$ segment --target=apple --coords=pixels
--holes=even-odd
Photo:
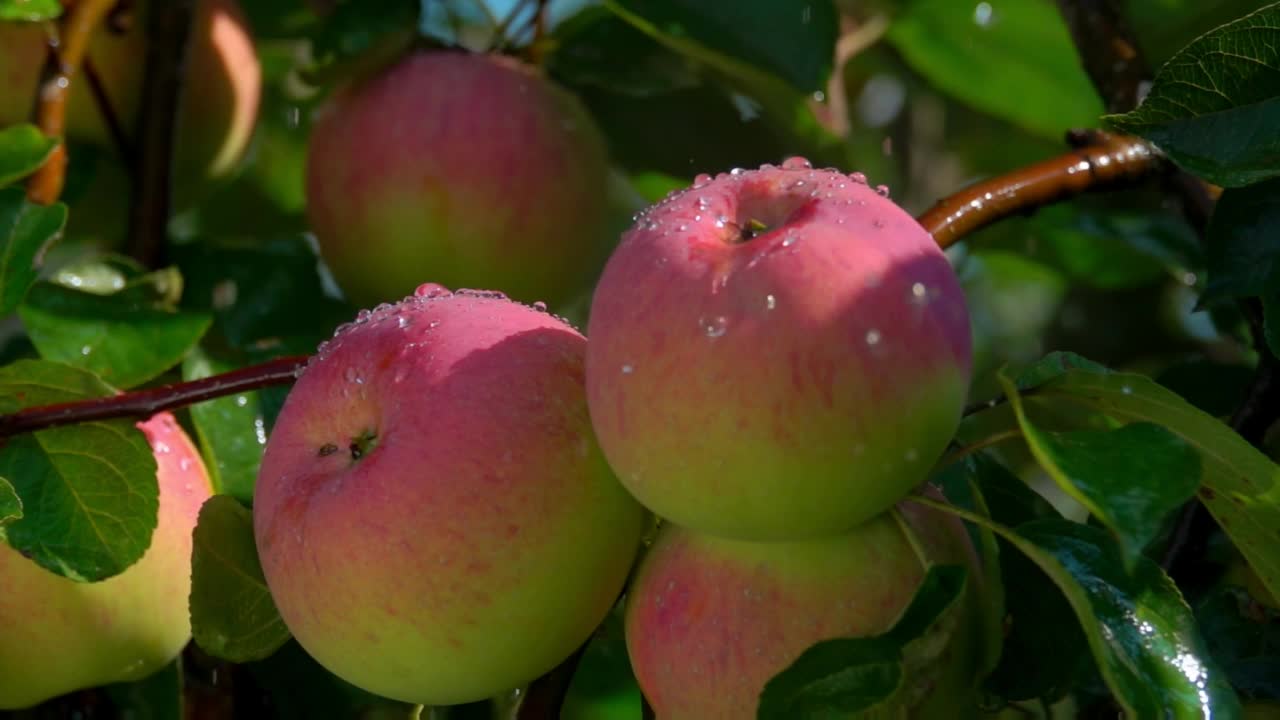
[[[255,492],[255,534],[268,587],[290,632],[317,662],[353,685],[388,698],[429,705],[449,705],[480,700],[522,685],[556,666],[586,640],[616,602],[639,547],[647,515],[614,478],[593,437],[583,388],[584,336],[554,316],[492,292],[457,291],[427,284],[416,295],[362,314],[317,353],[290,391],[268,438]]]
[[[896,512],[888,511],[839,536],[791,541],[761,542],[726,539],[666,523],[642,562],[628,592],[625,623],[628,652],[638,683],[659,720],[754,718],[764,685],[815,643],[833,638],[874,636],[889,631],[910,602],[932,562],[966,564],[970,573],[960,609],[938,624],[939,642],[914,643],[907,648],[901,711],[912,717],[964,718],[977,715],[975,685],[980,649],[981,574],[977,557],[962,525],[952,517],[911,503],[902,503]]]
[[[587,393],[593,424],[606,457],[628,490],[655,513],[693,530],[744,540],[793,540],[845,531],[887,509],[920,482],[958,427],[971,373],[970,325],[962,292],[948,259],[916,221],[860,175],[815,169],[794,157],[781,165],[702,177],[639,215],[607,262],[592,299],[588,326]]]
[[[0,597],[0,710],[23,709],[71,691],[144,678],[176,658],[191,637],[188,609],[191,567],[192,535],[200,507],[212,492],[207,470],[195,446],[170,413],[164,411],[139,424],[155,455],[159,488],[158,523],[148,549],[138,561],[119,574],[97,583],[80,583],[49,572],[0,541],[0,580],[6,589]]]
[[[556,307],[587,287],[611,243],[607,195],[609,180],[605,143],[591,118],[575,97],[552,82],[540,71],[513,58],[453,51],[416,51],[400,59],[385,70],[339,89],[317,116],[309,141],[306,187],[308,218],[325,260],[342,290],[355,304],[366,305],[402,297],[427,278],[447,286],[492,288],[523,302],[544,301]]]
[[[187,57],[186,77],[180,104],[174,162],[175,202],[180,206],[191,202],[204,183],[226,177],[241,159],[253,134],[262,90],[262,72],[250,29],[236,0],[197,0]],[[122,127],[136,142],[149,40],[147,33],[148,0],[137,0],[123,32],[104,25],[91,42],[88,56]],[[31,120],[45,54],[45,34],[41,24],[0,22],[0,40],[6,49],[0,53],[0,77],[6,81],[0,91],[0,126]],[[82,75],[74,81],[68,103],[65,131],[68,137],[105,146],[114,145],[108,127],[96,104],[86,78]]]

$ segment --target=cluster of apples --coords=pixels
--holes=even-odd
[[[563,303],[588,276],[607,224],[601,196],[609,180],[604,141],[577,100],[530,67],[492,56],[421,51],[335,94],[313,131],[308,174],[308,211],[324,258],[349,297],[371,308],[337,331],[299,375],[268,438],[254,499],[254,531],[269,589],[293,636],[322,666],[365,690],[408,702],[445,705],[484,699],[524,684],[571,656],[625,595],[627,647],[641,687],[660,718],[751,717],[764,684],[816,641],[883,633],[905,609],[932,562],[977,563],[962,525],[902,499],[921,484],[958,423],[970,373],[969,325],[961,292],[945,256],[912,218],[859,175],[812,168],[802,160],[698,179],[637,216],[594,286],[586,336],[534,298]],[[157,456],[161,491],[160,526],[144,559],[112,581],[84,585],[56,577],[6,547],[0,548],[0,577],[47,592],[0,595],[0,624],[40,629],[0,643],[0,708],[21,708],[76,688],[141,677],[171,659],[191,636],[186,611],[192,526],[210,485],[199,455],[169,415],[142,425]],[[899,702],[914,715],[947,714],[970,688],[978,639],[974,622],[959,622],[928,656],[909,658],[910,677]],[[655,514],[661,529],[646,543]]]
[[[751,717],[764,684],[819,639],[881,634],[899,618],[932,563],[978,562],[961,524],[901,500],[920,485],[957,427],[969,381],[971,348],[967,310],[950,264],[924,229],[863,176],[813,168],[803,160],[706,177],[637,215],[594,287],[586,337],[532,298],[563,301],[601,235],[605,156],[598,134],[577,102],[535,71],[507,59],[451,52],[421,52],[337,96],[315,126],[309,177],[309,212],[324,257],[349,296],[371,302],[430,278],[409,297],[364,312],[323,347],[292,389],[269,439],[255,496],[255,530],[267,582],[288,627],[312,657],[346,680],[384,696],[433,706],[479,700],[522,685],[570,656],[625,592],[627,644],[639,683],[660,718]],[[913,714],[951,713],[972,684],[978,644],[974,622],[958,622],[929,657],[910,658],[911,677],[898,702]],[[663,520],[652,545],[644,543],[650,512]]]

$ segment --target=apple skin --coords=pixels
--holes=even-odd
[[[185,85],[180,106],[174,158],[175,203],[181,206],[193,203],[206,182],[226,178],[244,155],[254,130],[262,92],[262,70],[247,21],[236,0],[197,0],[188,53]],[[137,0],[127,29],[121,33],[102,26],[90,44],[89,56],[122,127],[136,139],[147,50],[147,0]],[[0,127],[31,120],[45,51],[41,24],[0,23],[0,38],[6,49],[0,56],[0,77],[7,80],[0,95]],[[87,81],[82,76],[73,82],[64,129],[68,137],[105,146],[114,146],[109,130],[98,110]]]
[[[427,279],[452,287],[492,288],[523,302],[543,301],[556,307],[587,287],[612,242],[606,193],[609,183],[606,149],[601,134],[577,99],[535,69],[512,58],[447,51],[422,51],[409,54],[378,74],[338,90],[317,117],[310,136],[307,172],[307,214],[324,258],[347,297],[359,306],[397,299]]]
[[[593,295],[588,327],[587,386],[590,411],[604,453],[626,487],[652,511],[685,527],[738,540],[791,540],[835,534],[885,511],[921,481],[958,426],[971,374],[970,324],[962,292],[947,258],[914,219],[858,176],[814,169],[794,157],[781,165],[704,177],[641,214],[610,257]],[[765,223],[767,231],[739,242],[752,219]]]
[[[582,384],[586,338],[551,314],[490,294],[423,287],[422,294],[376,310],[338,333],[315,357],[290,392],[268,439],[255,492],[255,532],[265,577],[288,629],[311,656],[342,679],[381,696],[430,706],[478,701],[526,683],[558,664],[589,637],[615,603],[639,548],[647,515],[614,478],[593,437]],[[377,437],[357,454],[350,449],[372,435]]]
[[[724,539],[666,523],[639,567],[628,593],[625,624],[628,652],[639,684],[659,720],[755,718],[763,686],[816,642],[839,637],[867,637],[888,631],[911,601],[927,569],[904,528],[910,528],[927,561],[967,565],[968,588],[959,612],[937,626],[945,641],[935,656],[907,655],[905,706],[894,708],[916,718],[961,718],[978,716],[974,686],[981,639],[977,613],[984,593],[978,559],[960,523],[953,518],[911,503],[900,504],[900,515],[886,511],[842,536],[786,542],[759,542]]]
[[[46,570],[0,542],[0,580],[7,590],[0,594],[0,661],[0,710],[24,709],[68,692],[112,683],[139,680],[155,672],[174,659],[190,639],[189,609],[192,537],[200,507],[212,492],[207,470],[195,446],[170,413],[164,411],[137,425],[146,436],[156,458],[159,489],[158,522],[150,546],[139,560],[117,575],[96,583],[78,583]]]

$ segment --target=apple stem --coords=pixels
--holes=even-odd
[[[296,372],[308,359],[304,356],[289,356],[197,380],[150,388],[96,399],[27,408],[13,413],[0,415],[0,439],[26,432],[84,422],[126,417],[144,419],[160,411],[176,409],[200,402],[271,386],[294,382]]]
[[[188,42],[194,17],[194,0],[170,0],[149,5],[146,32],[151,40],[147,46],[138,135],[137,157],[133,164],[138,170],[134,185],[129,226],[130,254],[148,268],[158,265],[163,253],[171,207],[171,169]]]
[[[59,23],[50,25],[48,55],[39,87],[34,120],[41,131],[50,138],[63,139],[67,104],[73,80],[87,55],[89,45],[97,28],[114,5],[115,0],[82,0],[69,6]],[[65,142],[60,142],[42,166],[27,180],[27,198],[34,203],[46,205],[56,202],[61,195],[65,182],[68,157]]]

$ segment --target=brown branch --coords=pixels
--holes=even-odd
[[[153,267],[159,264],[163,253],[171,207],[171,178],[173,150],[176,139],[177,114],[180,101],[188,43],[194,15],[194,0],[170,0],[150,3],[145,21],[148,38],[139,125],[137,129],[138,156],[132,165],[137,171],[131,208],[129,233],[131,255],[145,266]]]
[[[1086,71],[1104,101],[1107,112],[1114,113],[1126,112],[1138,104],[1143,87],[1151,78],[1151,73],[1125,17],[1120,3],[1115,0],[1058,0],[1059,9],[1067,24]]]
[[[93,97],[96,107],[106,126],[119,155],[123,162],[130,177],[136,178],[135,156],[132,143],[113,106],[94,64],[90,58],[85,58],[82,67],[85,79]]]
[[[42,76],[35,115],[36,124],[46,136],[60,139],[64,136],[67,107],[72,85],[82,64],[88,54],[89,46],[99,25],[112,8],[115,0],[79,0],[68,8],[51,43],[49,57]],[[27,181],[27,196],[33,202],[46,205],[56,202],[61,194],[65,183],[68,158],[65,143],[60,142],[42,166]]]
[[[1082,131],[1069,137],[1081,147],[1071,152],[971,186],[942,200],[917,218],[942,248],[948,247],[964,237],[1008,216],[1025,212],[1084,193],[1130,184],[1168,169],[1162,154],[1144,140],[1097,131]]]
[[[289,356],[202,379],[141,390],[103,398],[27,408],[10,414],[0,415],[0,437],[7,437],[26,432],[84,422],[117,418],[131,418],[144,419],[164,410],[170,410],[225,396],[292,382],[298,369],[306,363],[307,356]]]

